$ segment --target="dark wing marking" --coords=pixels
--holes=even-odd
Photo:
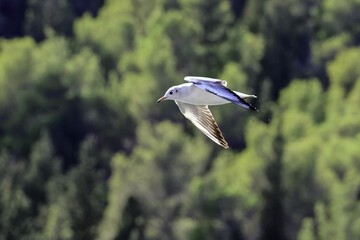
[[[194,105],[188,104],[183,102],[175,101],[183,115],[187,118],[201,131],[208,137],[216,143],[226,149],[228,148],[228,144],[222,134],[217,124],[210,111],[206,105]]]

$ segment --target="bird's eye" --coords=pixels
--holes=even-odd
[[[170,94],[171,95],[174,93],[171,91]]]

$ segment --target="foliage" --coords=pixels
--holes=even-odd
[[[0,48],[0,239],[151,239],[288,239],[311,240],[360,238],[360,96],[359,0],[348,0],[340,3],[332,0],[246,1],[214,0],[148,0],[38,1],[6,1],[0,3],[0,19]],[[259,98],[250,101],[261,110],[254,114],[230,104],[210,108],[230,146],[229,150],[223,150],[210,141],[187,120],[182,115],[174,103],[166,102],[157,105],[156,100],[172,85],[180,84],[184,75],[199,75],[226,79],[230,88],[243,92],[256,94]]]

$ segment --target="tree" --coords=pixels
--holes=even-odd
[[[29,161],[18,161],[12,156],[7,153],[3,153],[1,157],[1,172],[2,170],[1,188],[4,193],[1,198],[0,208],[2,213],[2,217],[0,225],[2,230],[0,235],[1,239],[25,239],[31,236],[36,237],[41,227],[36,217],[40,214],[42,208],[48,201],[47,188],[52,179],[56,177],[60,174],[61,166],[60,160],[54,156],[53,148],[48,136],[45,132],[39,141],[35,145],[32,151]]]
[[[181,126],[166,122],[162,122],[152,128],[149,124],[143,123],[137,130],[138,144],[128,158],[122,154],[115,155],[112,161],[113,170],[110,182],[109,203],[99,229],[98,239],[127,239],[132,236],[136,239],[176,239],[176,220],[181,217],[184,206],[184,201],[189,193],[189,185],[192,178],[200,174],[203,169],[209,154],[209,149],[202,139],[197,138],[193,139],[182,133]]]
[[[96,150],[96,141],[94,137],[90,136],[84,140],[81,146],[80,153],[80,164],[70,172],[68,178],[66,195],[67,209],[70,220],[70,224],[73,234],[73,239],[95,239],[97,227],[97,225],[101,218],[105,205],[106,201],[105,201],[107,193],[104,183],[105,169],[99,167],[100,163],[96,161],[100,158]]]
[[[234,20],[233,15],[231,14],[229,1],[221,0],[212,0],[208,1],[202,0],[180,0],[180,5],[186,17],[192,19],[196,22],[199,23],[202,28],[200,41],[200,45],[197,52],[201,53],[198,61],[203,64],[200,65],[196,75],[205,75],[210,77],[214,77],[218,75],[224,65],[224,63],[220,57],[221,49],[219,49],[219,45],[226,40],[226,34]]]

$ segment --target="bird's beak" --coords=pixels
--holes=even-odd
[[[163,102],[161,101],[166,100],[166,97],[162,97],[158,99],[157,102],[158,103]]]

